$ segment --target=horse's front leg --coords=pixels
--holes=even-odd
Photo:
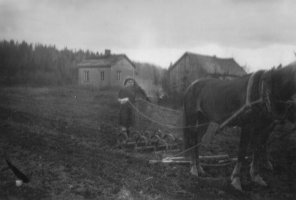
[[[250,140],[251,137],[250,130],[246,128],[242,128],[241,131],[240,143],[239,148],[238,159],[235,167],[232,173],[231,178],[231,185],[236,189],[242,191],[241,182],[241,169],[244,162],[246,153]]]
[[[268,151],[267,146],[268,148],[268,141],[270,134],[275,128],[277,124],[278,123],[273,122],[272,124],[263,131],[261,137],[260,135],[261,140],[259,141],[262,143],[258,145],[262,145],[258,147],[261,148],[261,151],[259,152],[261,155],[262,164],[265,169],[269,170],[273,170],[273,166],[269,159]]]
[[[272,170],[273,168],[272,164],[271,163],[268,158],[267,146],[267,142],[270,135],[270,133],[274,128],[275,124],[272,124],[262,129],[260,133],[258,130],[254,136],[258,136],[254,138],[255,140],[253,143],[253,150],[254,148],[253,154],[253,158],[250,169],[250,174],[252,181],[262,186],[267,186],[266,182],[263,179],[259,173],[260,164],[261,165],[267,169]]]
[[[231,185],[236,189],[242,191],[240,176],[241,176],[242,161],[237,161],[237,162],[231,176]]]
[[[250,172],[251,180],[259,185],[263,186],[267,186],[266,182],[264,181],[262,177],[259,173],[259,162],[258,155],[259,155],[258,151],[255,151],[253,154],[253,158],[250,168]]]
[[[262,145],[261,151],[262,159],[262,164],[265,169],[273,171],[271,170],[273,170],[273,166],[270,160],[269,159],[267,148],[267,144],[265,143],[263,144]]]
[[[253,158],[250,167],[250,172],[251,180],[256,183],[262,186],[267,186],[266,182],[264,181],[259,172],[261,162],[264,165],[262,166],[268,165],[269,162],[271,168],[272,166],[267,157],[268,157],[267,152],[267,141],[269,134],[270,129],[266,129],[261,132],[257,131],[256,130],[256,134],[254,134],[253,141],[254,139],[252,146],[253,144]]]

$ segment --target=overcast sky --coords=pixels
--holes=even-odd
[[[290,0],[0,0],[0,39],[24,41],[30,42],[55,45],[59,48],[81,49],[102,52],[106,49],[110,49],[114,53],[125,53],[131,60],[153,63],[167,68],[171,62],[174,63],[186,51],[208,55],[215,55],[219,57],[232,57],[241,65],[246,65],[250,72],[259,69],[267,69],[279,64],[286,64],[296,59],[296,0]]]

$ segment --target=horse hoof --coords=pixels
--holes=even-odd
[[[237,178],[233,178],[231,184],[236,190],[242,191],[242,189],[240,179],[239,177],[235,177]]]
[[[206,175],[206,173],[200,165],[198,172],[198,173],[202,175]]]
[[[253,177],[253,181],[259,185],[265,187],[268,185],[266,183],[260,175],[255,175],[257,176]]]
[[[198,177],[198,172],[196,168],[192,167],[190,171],[191,174]]]

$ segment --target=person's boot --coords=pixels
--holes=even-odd
[[[128,138],[127,130],[124,128],[122,128],[118,136],[117,140],[117,144],[116,146],[120,148],[122,148],[125,143],[127,142]]]
[[[125,130],[120,133],[123,135],[124,139],[123,138],[123,143],[126,143],[129,138],[129,136],[127,130]]]
[[[127,129],[126,130],[127,139],[128,141],[131,135],[130,136],[130,131],[131,130]]]

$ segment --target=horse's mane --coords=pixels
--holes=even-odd
[[[291,79],[288,81],[290,81],[296,85],[296,61],[295,61],[291,63],[284,67],[281,66],[281,65],[277,68],[272,70],[276,71],[278,71],[287,79]]]
[[[281,65],[277,67],[275,67],[267,71],[267,77],[266,75],[267,81],[269,78],[269,84],[272,88],[272,90],[276,91],[277,96],[285,99],[286,98],[290,98],[292,94],[294,94],[296,90],[296,62],[294,62],[282,67]]]

